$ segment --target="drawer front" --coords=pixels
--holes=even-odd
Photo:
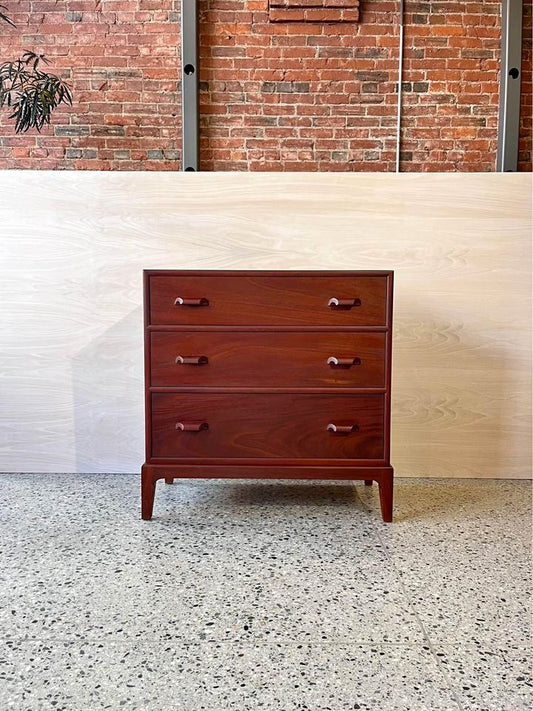
[[[151,275],[150,280],[150,323],[154,325],[285,325],[352,326],[357,325],[386,326],[386,316],[387,276],[264,276],[245,273],[240,276],[200,276],[196,275],[168,276]]]
[[[151,332],[151,382],[152,386],[259,387],[369,387],[382,388],[385,384],[385,333],[287,332],[182,332]]]
[[[152,393],[152,458],[257,458],[320,459],[382,459],[384,455],[384,398],[380,395],[374,395],[264,394],[244,394]]]

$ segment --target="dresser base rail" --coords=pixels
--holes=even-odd
[[[365,485],[371,485],[373,481],[378,482],[382,519],[386,522],[392,522],[393,496],[393,467],[332,467],[294,466],[288,467],[271,465],[267,466],[184,465],[170,464],[160,465],[144,464],[141,473],[141,507],[143,520],[150,520],[152,517],[156,483],[159,479],[164,479],[167,484],[172,484],[175,478],[191,479],[196,478],[257,479],[348,480],[364,480]]]

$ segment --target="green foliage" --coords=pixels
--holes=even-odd
[[[55,75],[41,71],[39,67],[40,62],[47,63],[45,57],[26,50],[21,59],[0,64],[0,108],[6,105],[13,111],[8,118],[15,119],[15,129],[17,133],[26,131],[31,128],[36,128],[39,132],[45,124],[50,122],[52,111],[61,103],[72,104],[72,98],[68,85]]]
[[[0,65],[0,108],[7,106],[12,112],[8,118],[15,120],[15,129],[17,133],[24,132],[31,128],[40,131],[45,124],[49,124],[52,112],[61,103],[72,105],[72,96],[68,85],[55,75],[42,71],[40,64],[48,64],[46,58],[31,51],[26,51],[21,58],[13,61],[7,61]],[[14,26],[13,22],[2,12],[5,7],[0,5],[0,19]]]

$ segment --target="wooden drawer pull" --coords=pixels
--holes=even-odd
[[[209,306],[209,301],[206,297],[196,298],[189,298],[177,297],[173,303],[177,306]]]
[[[197,432],[210,429],[208,423],[204,421],[191,421],[187,422],[176,422],[176,429],[187,432]]]
[[[208,357],[204,355],[196,356],[184,356],[178,355],[175,360],[176,364],[204,365],[208,363]]]
[[[359,432],[359,427],[357,424],[345,425],[337,425],[333,423],[329,423],[327,427],[328,431],[335,435],[346,435],[355,432]]]
[[[357,357],[343,358],[339,358],[332,356],[328,358],[327,363],[330,367],[335,368],[349,368],[355,365],[361,365],[361,359]]]
[[[333,297],[328,301],[328,306],[333,309],[344,309],[348,310],[352,308],[361,306],[361,298],[345,299],[340,299]]]

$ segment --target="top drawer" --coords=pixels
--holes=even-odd
[[[153,272],[148,276],[149,299],[149,323],[153,325],[258,325],[293,326],[297,325],[328,326],[387,326],[387,274],[374,275],[337,275],[309,274],[296,276],[294,272],[278,275],[244,272],[238,275],[234,272],[230,275],[218,274],[203,275],[182,273],[159,275]]]

